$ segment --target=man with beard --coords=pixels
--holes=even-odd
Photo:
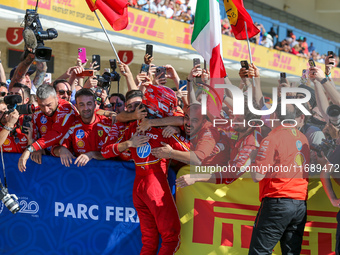
[[[101,155],[100,151],[105,139],[109,132],[111,127],[111,119],[97,114],[95,112],[96,105],[94,95],[89,89],[84,88],[76,92],[75,96],[76,102],[76,106],[80,115],[75,117],[75,120],[69,131],[66,134],[60,141],[61,146],[59,146],[52,148],[52,155],[60,157],[62,164],[68,167],[72,164],[74,158],[77,157],[74,163],[78,166],[84,166],[93,158],[100,160],[106,159]]]
[[[72,93],[71,87],[68,81],[63,79],[58,79],[60,80],[56,80],[53,82],[53,86],[56,91],[58,98],[61,99],[65,100],[70,102],[71,101],[71,97]]]
[[[53,87],[49,85],[44,84],[39,87],[36,94],[37,96],[37,100],[40,110],[36,111],[33,116],[33,121],[40,136],[41,137],[37,140],[25,150],[20,158],[18,163],[18,167],[21,172],[26,171],[26,163],[29,157],[32,152],[44,149],[58,143],[61,138],[65,135],[74,121],[74,117],[78,114],[77,111],[71,103],[62,99],[58,99],[55,91]]]

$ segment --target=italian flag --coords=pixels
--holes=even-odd
[[[199,54],[203,57],[210,66],[210,74],[211,78],[223,78],[227,75],[223,64],[222,47],[221,24],[220,17],[219,4],[219,0],[197,0],[195,16],[194,28],[191,41],[192,47],[196,49]]]

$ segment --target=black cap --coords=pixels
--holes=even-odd
[[[315,90],[308,86],[301,84],[301,85],[297,87],[302,88],[303,88],[308,90],[311,94],[311,98],[310,98],[309,102],[312,108],[312,109],[317,106],[317,103],[315,94]],[[305,94],[300,92],[298,93],[296,94]]]
[[[35,68],[30,67],[26,74],[30,74],[29,75],[33,74],[36,70]],[[12,79],[12,78],[17,67],[17,66],[13,68],[10,73],[10,79]]]

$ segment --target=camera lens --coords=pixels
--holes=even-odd
[[[2,200],[5,205],[13,214],[17,213],[20,209],[19,204],[17,201],[17,197],[14,195],[6,194],[6,195]],[[13,198],[14,196],[14,200]]]

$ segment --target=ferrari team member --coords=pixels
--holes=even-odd
[[[18,167],[21,172],[26,171],[26,163],[29,157],[32,152],[41,150],[57,144],[60,140],[67,132],[74,121],[75,117],[79,113],[70,102],[57,98],[56,92],[52,86],[44,84],[38,88],[36,93],[38,105],[40,109],[33,114],[33,122],[40,138],[38,139],[24,151],[18,162]]]
[[[125,130],[128,126],[130,122],[121,122],[117,121],[112,127],[106,139],[101,151],[103,157],[108,159],[109,158],[113,158],[118,156],[121,160],[126,161],[132,160],[131,153],[129,149],[117,154],[114,153],[113,149],[113,145],[120,142]],[[126,93],[126,105],[125,109],[127,113],[136,113],[135,119],[138,118],[138,114],[145,110],[138,107],[142,105],[143,93],[139,90],[132,90]]]
[[[142,236],[142,240],[143,246],[140,254],[157,254],[160,233],[162,240],[162,245],[158,254],[173,254],[179,246],[180,224],[178,214],[167,180],[167,173],[169,161],[163,158],[157,158],[151,154],[151,149],[160,146],[164,142],[168,144],[176,150],[189,151],[189,141],[179,135],[174,135],[169,138],[162,138],[162,129],[152,127],[145,132],[145,136],[139,135],[136,131],[141,121],[137,121],[130,124],[125,131],[121,142],[113,146],[114,153],[118,154],[128,148],[130,148],[132,157],[135,162],[136,168],[136,175],[133,190],[133,201],[139,217]],[[159,94],[155,91],[156,100],[162,103],[165,107],[161,109],[156,109],[155,105],[151,105],[151,100],[146,95],[146,100],[143,100],[143,104],[147,106],[148,111],[150,115],[164,116],[173,114],[170,109],[175,109],[177,103],[177,99],[175,93],[169,91],[167,87],[159,86],[157,91],[166,91],[171,94],[171,98],[162,93]],[[136,139],[141,140],[145,138],[143,146],[136,147],[132,147]],[[165,111],[166,107],[169,111]]]
[[[60,141],[61,146],[54,146],[51,151],[52,155],[60,157],[62,164],[68,167],[72,164],[74,158],[77,157],[74,163],[78,166],[84,166],[93,158],[99,160],[103,160],[105,159],[100,152],[102,146],[110,130],[112,122],[110,118],[96,114],[95,111],[96,106],[94,94],[89,89],[83,88],[75,93],[76,106],[80,115],[76,116],[74,122],[67,133]]]
[[[293,105],[287,105],[287,110],[286,115],[281,115],[281,105],[278,105],[276,112],[273,113],[272,119],[279,119],[281,122],[275,122],[273,130],[262,141],[256,157],[254,167],[251,172],[252,177],[255,182],[259,182],[259,193],[261,205],[254,224],[250,246],[249,250],[249,254],[271,254],[274,247],[280,240],[282,254],[300,254],[307,213],[306,207],[308,179],[308,173],[305,169],[305,165],[310,163],[310,151],[307,138],[297,128],[293,126],[294,122],[289,126],[289,120],[294,120],[296,116],[296,107]],[[281,126],[282,120],[286,120],[285,126]]]

